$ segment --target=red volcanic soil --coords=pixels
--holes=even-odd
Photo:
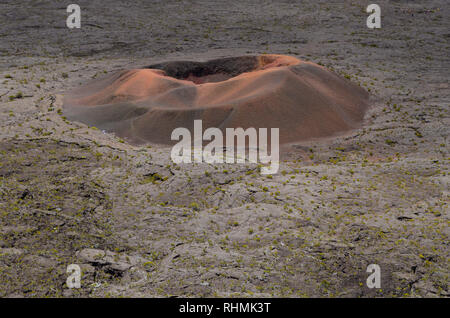
[[[67,93],[64,100],[64,111],[69,119],[82,122],[115,133],[133,143],[173,144],[170,138],[174,128],[183,127],[193,130],[194,119],[203,119],[203,130],[210,127],[227,128],[280,128],[280,143],[287,143],[334,135],[359,127],[368,105],[368,95],[366,91],[322,67],[316,64],[302,61],[292,57],[276,55],[263,55],[228,58],[209,61],[205,63],[185,61],[164,63],[150,66],[146,68],[121,71],[99,80],[95,80],[85,86]]]

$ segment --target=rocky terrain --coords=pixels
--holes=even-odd
[[[449,71],[450,7],[447,1],[377,1],[382,10],[382,28],[373,30],[366,27],[368,1],[306,1],[174,1],[78,1],[82,16],[81,29],[66,28],[66,6],[47,0],[20,2],[7,0],[0,3],[0,231],[0,297],[165,297],[169,296],[232,297],[449,297],[449,106]],[[263,176],[256,165],[172,164],[169,148],[144,146],[139,148],[99,129],[65,119],[61,106],[64,92],[113,71],[171,60],[195,60],[263,53],[284,54],[319,63],[368,90],[372,99],[363,127],[344,136],[295,144],[283,158],[278,175]],[[67,288],[67,265],[78,263],[83,271],[80,290]],[[368,264],[378,264],[381,269],[381,288],[369,289],[366,285]]]

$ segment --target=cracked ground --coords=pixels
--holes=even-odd
[[[29,5],[7,0],[0,3],[0,252],[0,297],[165,297],[169,296],[230,297],[449,297],[449,208],[449,71],[450,8],[447,1],[377,1],[382,10],[382,29],[371,30],[366,27],[365,1],[155,1],[109,2],[78,1],[82,15],[81,29],[66,28],[66,7],[47,0],[29,1]],[[261,53],[285,54],[321,64],[368,90],[372,99],[362,128],[336,138],[298,144],[283,158],[278,175],[263,176],[255,165],[172,164],[169,148],[129,145],[126,141],[83,124],[66,120],[61,107],[64,92],[88,81],[118,70],[170,60],[196,60]],[[66,268],[70,264],[79,264],[82,270],[81,289],[68,289]],[[378,264],[381,269],[381,289],[369,289],[366,284],[368,264]]]

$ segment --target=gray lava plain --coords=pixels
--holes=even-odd
[[[447,0],[411,1],[377,1],[382,10],[382,29],[367,29],[366,1],[319,0],[315,1],[171,1],[75,1],[81,6],[81,29],[66,28],[66,6],[49,0],[23,2],[7,0],[0,3],[0,297],[165,297],[169,296],[226,297],[449,297],[449,101],[450,7]],[[169,148],[136,146],[94,127],[66,120],[62,110],[62,93],[111,72],[175,60],[203,61],[215,58],[266,53],[288,55],[324,66],[369,91],[372,104],[364,117],[363,127],[336,138],[299,143],[283,158],[278,175],[263,176],[256,165],[172,164]],[[83,271],[80,290],[67,288],[67,265],[79,264]],[[366,284],[368,264],[378,264],[381,269],[381,289],[369,289]]]

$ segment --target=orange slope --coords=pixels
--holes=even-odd
[[[239,57],[234,60],[227,59],[225,68],[221,66],[221,60],[195,64],[191,71],[188,64],[171,65],[167,62],[167,72],[179,75],[178,78],[170,76],[163,70],[153,69],[141,69],[125,70],[92,82],[87,85],[66,94],[64,102],[64,110],[68,118],[107,130],[127,139],[132,143],[172,144],[170,137],[174,128],[183,127],[193,130],[194,119],[203,119],[203,129],[210,127],[229,128],[280,128],[280,143],[286,143],[335,135],[359,127],[362,121],[367,105],[368,94],[359,87],[316,64],[299,60],[292,57],[273,55],[265,55],[252,58],[247,57],[243,62]]]

